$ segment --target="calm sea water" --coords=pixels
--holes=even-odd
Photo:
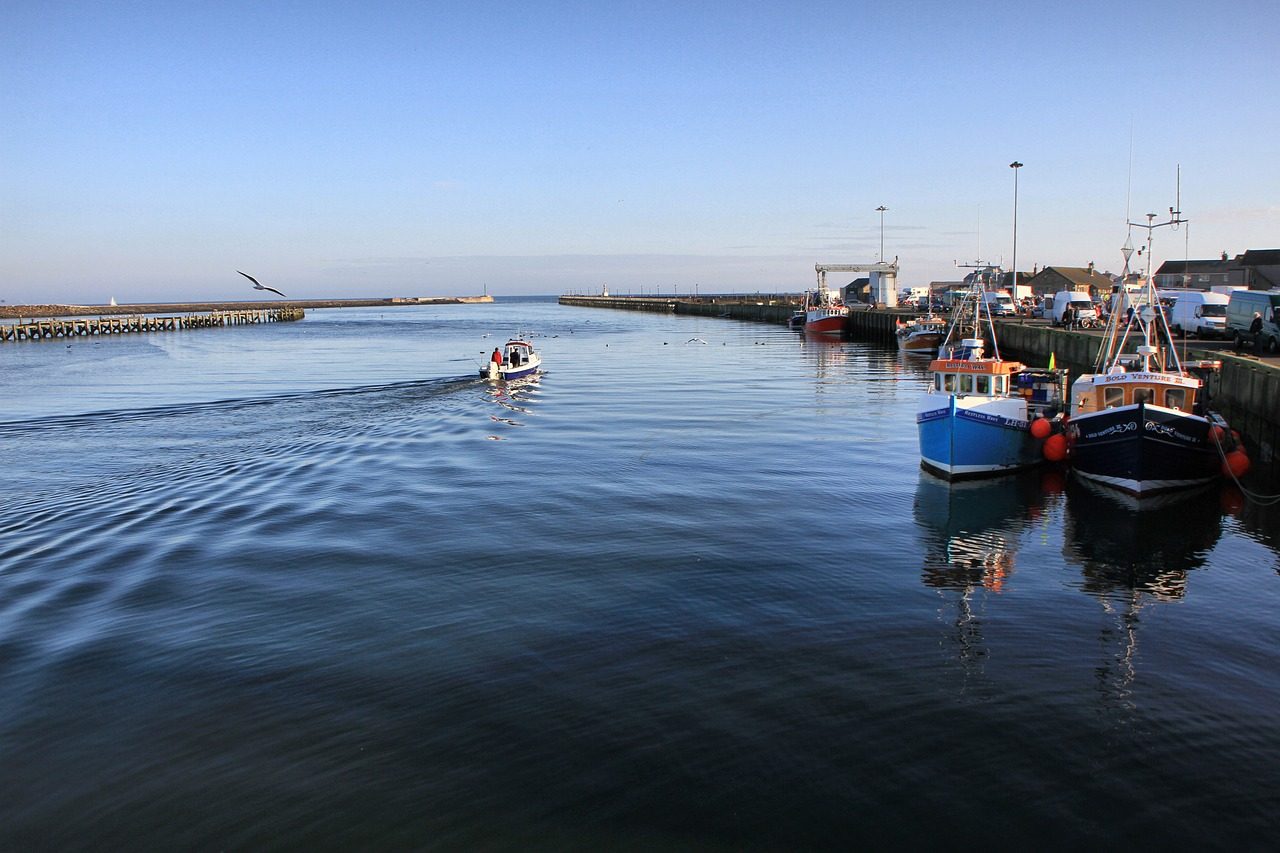
[[[872,344],[810,341],[780,327],[506,300],[490,305],[312,312],[302,323],[4,347],[0,448],[0,848],[806,849],[901,846],[1270,848],[1280,797],[1280,517],[1217,488],[1140,510],[1053,472],[952,487],[919,473],[913,415],[924,369]],[[521,328],[534,334],[547,362],[541,379],[503,390],[471,377],[497,342]]]

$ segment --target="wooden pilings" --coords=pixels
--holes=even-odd
[[[223,311],[175,316],[121,315],[92,318],[82,317],[23,320],[0,324],[0,342],[173,331],[301,320],[305,314],[302,308],[289,307],[268,309]]]

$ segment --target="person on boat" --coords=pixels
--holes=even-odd
[[[503,359],[500,348],[495,348],[491,358],[492,362],[497,365],[502,365]]]
[[[1249,331],[1253,339],[1255,349],[1261,349],[1261,343],[1263,323],[1260,312],[1255,312],[1253,318],[1249,327]]]

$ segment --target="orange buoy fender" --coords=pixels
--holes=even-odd
[[[1052,424],[1045,418],[1039,417],[1031,422],[1029,429],[1032,436],[1037,439],[1042,440],[1048,438],[1052,431]]]
[[[1045,459],[1055,462],[1063,460],[1067,454],[1068,446],[1066,436],[1060,433],[1051,436],[1046,439],[1042,447],[1042,452]]]
[[[1251,462],[1248,456],[1243,449],[1236,449],[1227,454],[1223,463],[1223,473],[1234,478],[1239,478],[1248,472]]]

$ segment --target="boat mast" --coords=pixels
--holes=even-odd
[[[1151,371],[1151,358],[1155,355],[1157,370],[1166,370],[1162,351],[1166,349],[1160,341],[1162,334],[1168,343],[1167,350],[1171,355],[1175,372],[1182,372],[1175,343],[1152,279],[1152,243],[1155,229],[1168,226],[1176,231],[1179,226],[1189,222],[1181,216],[1180,203],[1180,165],[1177,173],[1176,194],[1176,206],[1169,207],[1170,218],[1166,222],[1155,223],[1158,214],[1152,213],[1146,214],[1147,223],[1126,222],[1131,227],[1140,227],[1147,229],[1145,285],[1148,297],[1148,304],[1141,317],[1145,343],[1138,350],[1143,360],[1143,371]],[[1152,328],[1155,324],[1156,342],[1152,342]]]
[[[1127,288],[1127,283],[1131,274],[1130,260],[1134,250],[1131,237],[1131,229],[1121,250],[1124,260],[1124,265],[1120,282],[1112,296],[1110,310],[1104,335],[1105,346],[1100,347],[1094,366],[1094,373],[1101,373],[1112,365],[1117,354],[1122,351],[1129,332],[1129,326],[1125,312],[1129,298]],[[1122,317],[1126,323],[1123,336],[1120,332]]]
[[[985,291],[985,283],[989,276],[998,283],[998,276],[1001,272],[1000,268],[986,263],[979,258],[971,264],[955,264],[959,268],[974,269],[964,278],[969,284],[969,288],[963,299],[955,309],[946,336],[939,350],[951,346],[953,338],[958,334],[963,342],[967,334],[969,338],[979,340],[983,339],[983,313],[985,308],[987,331],[992,342],[993,358],[1000,359],[998,340],[995,333],[993,319],[988,305],[983,295]]]

